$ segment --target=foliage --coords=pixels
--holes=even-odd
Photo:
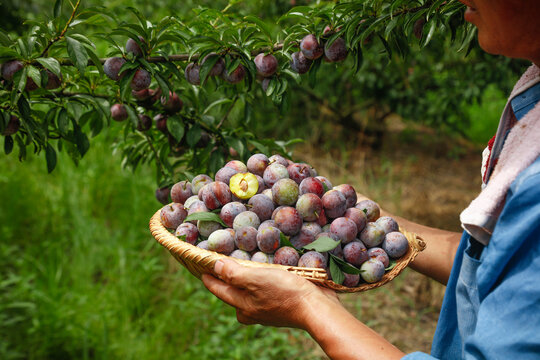
[[[143,164],[155,163],[158,183],[162,186],[172,183],[180,171],[188,178],[200,172],[215,172],[232,153],[244,160],[253,152],[287,152],[289,146],[299,140],[278,141],[274,138],[262,139],[253,129],[260,127],[253,120],[262,96],[266,95],[282,114],[288,113],[298,88],[307,80],[315,95],[319,86],[332,80],[336,94],[351,91],[335,81],[355,77],[364,85],[357,88],[368,102],[372,100],[387,113],[393,111],[409,116],[427,103],[425,113],[437,109],[451,110],[460,102],[452,97],[421,98],[415,93],[420,86],[448,87],[448,81],[440,81],[441,76],[427,76],[433,70],[432,59],[425,66],[417,49],[436,43],[432,56],[446,54],[451,43],[463,50],[469,51],[474,48],[474,30],[462,20],[463,7],[458,1],[424,0],[414,2],[399,0],[385,2],[373,1],[317,2],[308,6],[296,6],[277,19],[277,24],[246,13],[237,1],[231,1],[221,10],[201,6],[179,16],[168,16],[152,21],[135,7],[126,8],[119,16],[102,6],[85,7],[82,1],[68,4],[57,0],[47,21],[30,20],[26,23],[29,28],[21,37],[0,31],[0,60],[5,63],[18,58],[25,66],[9,81],[4,79],[0,97],[0,132],[4,132],[12,115],[19,117],[22,125],[17,134],[5,136],[4,149],[7,155],[17,148],[19,159],[24,160],[29,151],[46,153],[47,167],[51,172],[57,164],[57,152],[67,152],[76,163],[87,153],[92,139],[109,126],[121,126],[124,131],[115,148],[123,154],[123,165],[134,170]],[[314,61],[308,74],[301,76],[291,70],[288,64],[302,37],[311,33],[329,46],[340,37],[345,39],[350,59],[335,76],[321,76],[328,65],[320,58]],[[138,115],[143,113],[154,117],[165,112],[157,95],[150,101],[137,101],[132,92],[131,81],[138,69],[144,69],[152,75],[151,89],[161,92],[164,103],[172,92],[179,94],[184,104],[181,112],[168,114],[167,127],[160,131],[155,127],[146,132],[137,130]],[[274,53],[281,65],[276,74],[271,77],[264,92],[258,90],[256,69],[252,60],[259,52]],[[208,75],[213,66],[222,59],[228,74],[241,65],[247,70],[245,80],[235,85]],[[103,74],[104,57],[122,56],[127,62],[122,66],[123,76],[117,83]],[[199,62],[202,86],[187,84],[183,74],[188,62]],[[411,68],[400,58],[410,58],[412,53],[422,71],[414,71],[403,81],[395,81],[391,75]],[[129,121],[118,124],[111,120],[110,106],[120,102],[126,107]],[[136,57],[122,46],[129,39],[133,39],[142,49],[144,57]],[[62,78],[60,89],[46,89],[51,73]],[[380,51],[386,53],[391,66],[379,60]],[[440,121],[448,112],[440,111],[433,116]],[[272,12],[279,11],[282,3],[273,4]],[[28,87],[31,81],[39,86],[35,91]],[[347,112],[340,112],[340,118],[348,121]],[[443,67],[453,59],[444,57]],[[478,97],[477,90],[470,95]]]

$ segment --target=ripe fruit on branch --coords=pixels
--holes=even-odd
[[[47,76],[47,82],[45,88],[48,90],[56,89],[60,87],[62,82],[62,77],[60,77],[55,74],[49,70],[47,68],[46,72]]]
[[[163,95],[161,98],[161,103],[163,107],[168,113],[173,114],[178,112],[182,110],[183,105],[182,101],[175,92],[169,92],[169,97],[167,100]]]
[[[218,76],[222,74],[225,67],[225,63],[224,63],[223,59],[219,58],[212,68],[208,74],[210,76]],[[204,57],[201,63],[201,66],[204,66],[205,62],[208,61],[213,58],[218,57],[219,57],[219,55],[215,53],[210,53]]]
[[[117,104],[119,103],[112,105],[110,110],[112,119],[116,121],[123,121],[127,119],[128,118],[128,114],[126,109],[124,105],[122,104]]]
[[[330,45],[326,45],[324,52],[327,59],[332,62],[339,62],[344,60],[347,56],[347,49],[343,38],[338,38]]]
[[[131,53],[137,57],[139,57],[143,56],[143,51],[139,45],[134,39],[131,38],[127,40],[125,48],[127,53]],[[143,37],[139,35],[139,39],[141,43],[145,44],[145,41]]]
[[[148,115],[142,114],[138,114],[137,130],[143,132],[147,131],[151,128],[152,124],[152,120]]]
[[[324,49],[313,34],[309,34],[304,37],[300,43],[300,50],[304,56],[308,59],[313,60],[317,59],[323,55]]]
[[[117,81],[124,75],[119,73],[121,68],[126,62],[126,60],[120,57],[111,57],[106,60],[103,66],[103,69],[106,75],[111,79],[115,81]]]
[[[137,69],[135,73],[131,82],[131,88],[136,91],[142,90],[147,88],[150,86],[151,80],[151,76],[149,72],[143,69]]]
[[[10,81],[12,81],[15,73],[23,69],[24,66],[22,62],[18,60],[13,60],[7,62],[2,65],[2,76],[5,80]]]
[[[167,135],[169,132],[168,133],[167,122],[167,116],[163,114],[157,114],[154,118],[154,120],[156,124],[156,128],[163,133]]]
[[[189,63],[186,67],[184,72],[186,80],[191,84],[196,85],[200,85],[200,67],[198,64],[194,63]]]
[[[232,84],[235,84],[240,82],[244,79],[246,71],[244,66],[240,64],[240,65],[229,74],[226,69],[223,72],[223,78],[228,82]]]
[[[299,51],[292,54],[292,59],[290,63],[292,70],[300,74],[303,74],[308,72],[311,66],[312,62],[313,61],[304,56],[304,53]]]
[[[19,130],[20,126],[20,121],[18,117],[14,115],[11,115],[9,120],[7,124],[2,133],[2,135],[7,136],[14,135]]]
[[[273,75],[277,70],[278,66],[278,62],[274,55],[270,54],[264,56],[264,53],[260,53],[255,57],[254,62],[257,70],[257,74],[263,77],[268,77]]]

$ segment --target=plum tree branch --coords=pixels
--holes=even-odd
[[[55,43],[61,40],[65,35],[70,25],[73,21],[76,13],[79,7],[81,0],[77,0],[77,2],[73,8],[72,14],[71,15],[63,29],[61,33],[54,38],[49,41],[49,42],[41,54],[40,57],[42,57],[46,56],[51,46]]]

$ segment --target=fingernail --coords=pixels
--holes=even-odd
[[[217,260],[214,266],[214,272],[219,275],[221,274],[222,269],[224,265],[222,261],[221,260]]]

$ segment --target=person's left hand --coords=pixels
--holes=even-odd
[[[322,302],[329,303],[332,307],[341,305],[334,291],[316,286],[308,280],[283,270],[277,269],[253,268],[243,266],[230,259],[224,259],[216,262],[214,270],[219,279],[209,274],[203,274],[202,279],[206,287],[216,296],[231,306],[235,307],[238,321],[243,324],[260,324],[280,327],[284,326],[305,329],[309,321],[317,316],[317,308]]]

